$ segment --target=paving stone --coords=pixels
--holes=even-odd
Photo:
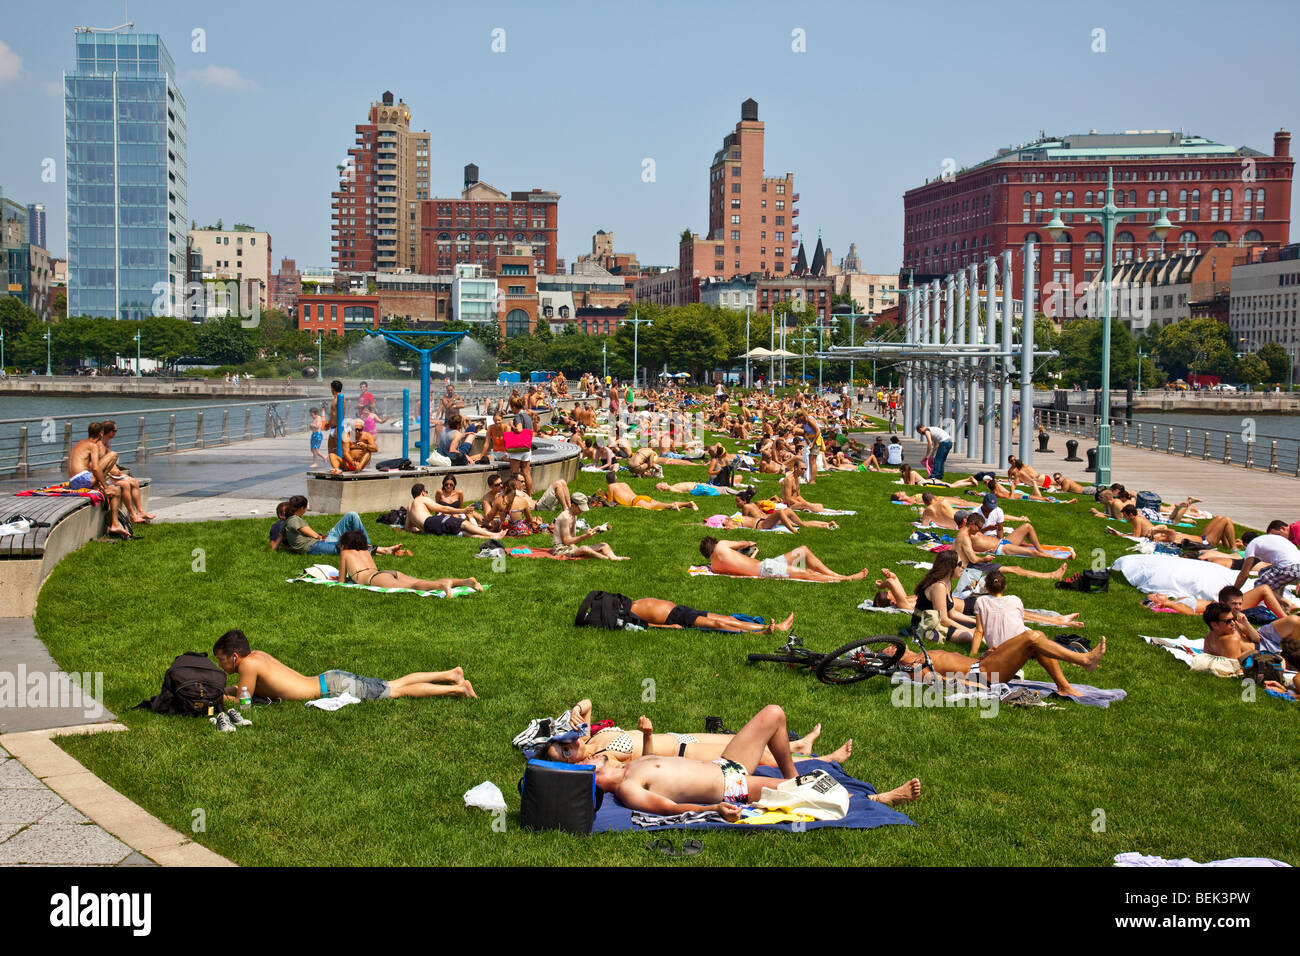
[[[58,795],[49,790],[21,789],[0,789],[0,824],[16,824],[23,825],[35,823],[45,818],[52,812],[66,805]],[[84,817],[80,820],[74,820],[65,822],[84,822]]]
[[[130,855],[115,865],[122,867],[132,866],[147,867],[155,867],[159,865],[138,852],[133,851]]]
[[[33,863],[76,865],[101,864],[116,864],[132,852],[130,848],[96,826],[58,823],[37,823],[0,844],[0,864]]]
[[[41,823],[59,823],[82,824],[91,822],[87,817],[60,799],[58,807],[40,819]]]
[[[18,789],[30,789],[43,790],[47,789],[43,783],[33,775],[16,759],[7,759],[0,763],[0,791]]]
[[[24,824],[18,823],[0,823],[0,844],[14,835],[24,828]]]

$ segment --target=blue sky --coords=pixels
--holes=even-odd
[[[431,131],[433,194],[457,195],[466,162],[478,162],[483,180],[508,190],[542,187],[560,192],[560,255],[573,262],[598,228],[615,231],[617,250],[637,252],[642,263],[675,265],[680,230],[707,230],[707,166],[746,97],[756,98],[765,127],[767,172],[795,172],[803,237],[812,245],[819,229],[838,260],[855,241],[866,269],[896,272],[901,258],[902,192],[939,173],[946,157],[966,166],[1039,134],[1169,127],[1271,152],[1273,131],[1298,125],[1300,4],[1281,2],[970,3],[560,2],[250,2],[195,4],[134,0],[128,10],[136,32],[159,33],[171,51],[188,105],[190,217],[201,223],[246,221],[272,233],[274,257],[295,257],[299,264],[329,264],[329,196],[357,124],[386,88],[411,105],[414,127]],[[74,68],[74,25],[111,27],[125,20],[122,2],[9,3],[0,25],[0,187],[10,199],[47,204],[50,250],[65,254],[61,72]],[[57,158],[58,182],[41,182],[43,158]],[[655,159],[655,182],[642,182],[643,159]],[[1105,30],[1105,53],[1092,52],[1097,28]],[[204,30],[205,52],[193,51],[193,30]],[[505,53],[491,51],[497,28],[504,30]],[[794,51],[796,29],[803,31],[805,52]]]

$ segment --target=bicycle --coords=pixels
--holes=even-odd
[[[806,647],[801,638],[793,635],[777,654],[748,654],[749,663],[769,662],[785,664],[796,669],[811,668],[820,682],[834,685],[851,684],[876,676],[890,676],[904,667],[899,663],[907,648],[906,640],[898,636],[877,635],[856,640],[827,653],[818,653]],[[926,667],[934,669],[924,645],[918,642]]]
[[[266,406],[266,433],[267,437],[284,437],[286,434],[286,426],[285,421],[278,412],[276,403],[268,403]]]

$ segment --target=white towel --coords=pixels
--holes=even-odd
[[[322,710],[331,712],[336,711],[347,705],[351,704],[360,703],[360,699],[346,692],[345,692],[336,697],[321,698],[305,702],[307,707],[315,707]]]

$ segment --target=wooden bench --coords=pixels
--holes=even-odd
[[[10,517],[21,515],[49,525],[37,527],[24,534],[0,536],[0,616],[29,616],[33,614],[40,588],[59,561],[91,540],[106,533],[110,517],[105,508],[82,496],[32,496],[0,495],[0,523],[6,523]],[[140,479],[142,503],[147,507],[149,478]]]

